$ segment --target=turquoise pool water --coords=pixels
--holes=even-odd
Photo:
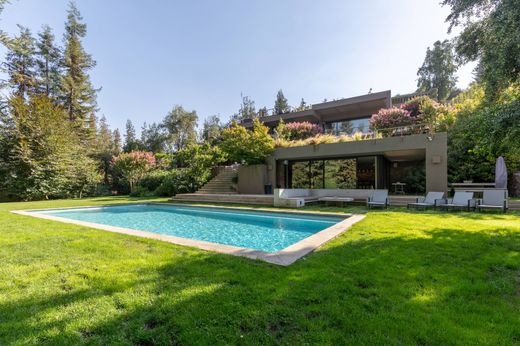
[[[39,211],[34,213],[55,216],[63,218],[150,232],[247,248],[269,252],[275,252],[283,249],[311,235],[331,226],[344,219],[339,217],[330,217],[295,215],[287,213],[275,213],[255,211],[230,209],[181,206],[141,205],[126,205],[95,208],[83,208],[64,210],[55,210]]]

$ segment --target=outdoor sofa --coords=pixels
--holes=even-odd
[[[301,207],[307,204],[321,201],[326,202],[333,202],[333,201],[346,203],[352,201],[364,203],[376,193],[379,191],[386,191],[388,194],[387,190],[361,189],[292,189],[278,188],[274,190],[274,206],[291,207]]]

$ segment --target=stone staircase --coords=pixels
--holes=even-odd
[[[226,166],[221,168],[219,173],[212,179],[198,190],[195,194],[233,194],[237,194],[236,185],[233,181],[237,176],[237,166]]]

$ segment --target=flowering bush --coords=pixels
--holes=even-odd
[[[400,108],[392,107],[394,108],[382,109],[377,113],[372,115],[369,122],[371,130],[376,130],[380,131],[385,129],[406,126],[414,124],[415,119],[411,117],[410,112],[404,109]]]
[[[281,122],[277,129],[277,133],[280,138],[287,140],[301,140],[316,136],[317,135],[322,133],[322,129],[319,125],[308,122],[292,122],[285,124]]]
[[[418,96],[401,105],[400,108],[405,110],[409,112],[411,117],[418,117],[419,115],[423,113],[422,107],[423,109],[424,105],[434,105],[438,103],[434,101],[434,100],[427,96]]]
[[[119,174],[129,183],[130,189],[132,191],[135,184],[139,182],[145,175],[149,171],[154,167],[156,163],[155,157],[152,152],[135,151],[128,153],[121,153],[120,155],[113,157],[112,162],[115,171]]]

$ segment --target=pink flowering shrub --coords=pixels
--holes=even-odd
[[[369,122],[370,129],[374,131],[381,131],[385,129],[413,125],[415,121],[415,119],[411,117],[410,112],[404,109],[393,107],[395,108],[382,109],[377,113],[372,115]]]
[[[428,96],[418,96],[401,105],[400,108],[405,110],[409,112],[411,117],[416,118],[421,116],[424,112],[426,107],[433,107],[435,108],[439,106],[439,104]]]
[[[145,174],[153,168],[156,164],[155,156],[151,152],[137,151],[133,151],[129,153],[122,153],[112,158],[112,164],[115,171],[119,174],[129,183],[130,189],[132,191],[134,186],[143,178]]]
[[[322,133],[322,129],[319,125],[308,122],[291,122],[284,125],[279,134],[283,139],[288,140],[301,140],[316,136],[317,135]]]

